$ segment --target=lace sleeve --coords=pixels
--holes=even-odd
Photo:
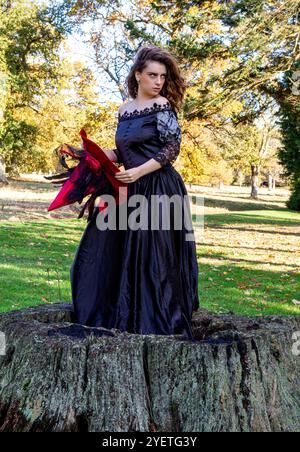
[[[180,147],[182,135],[180,127],[177,120],[177,116],[175,112],[171,110],[164,111],[157,112],[157,125],[158,135],[160,140],[164,145],[159,151],[153,158],[157,161],[163,166],[169,162],[174,163],[178,156],[180,151]]]

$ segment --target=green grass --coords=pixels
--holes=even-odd
[[[300,307],[294,304],[292,300],[300,300],[300,214],[286,210],[250,210],[223,214],[209,214],[205,216],[205,229],[204,240],[198,244],[199,272],[200,270],[199,286],[200,305],[214,312],[219,313],[231,311],[240,315],[300,315]]]
[[[0,241],[1,245],[0,252],[0,311],[4,312],[29,306],[60,301],[71,301],[69,274],[70,266],[73,260],[76,249],[86,223],[82,220],[49,220],[45,221],[7,222],[0,222]]]
[[[300,300],[300,214],[286,210],[273,201],[263,200],[262,205],[250,206],[249,200],[243,200],[236,195],[234,201],[232,196],[228,198],[228,204],[224,201],[210,199],[204,220],[205,226],[204,238],[197,241],[197,248],[199,267],[199,296],[201,306],[216,313],[231,312],[243,315],[300,315],[300,307],[293,304],[293,300]],[[70,267],[86,224],[85,220],[68,219],[32,221],[28,220],[20,222],[0,221],[0,311],[4,312],[30,306],[61,301],[71,302],[70,279]],[[228,206],[228,211],[220,213],[219,209]]]
[[[289,227],[300,226],[300,214],[294,213],[296,212],[284,211],[285,212],[273,210],[271,211],[254,211],[250,213],[248,211],[236,213],[224,214],[214,214],[205,216],[205,220],[211,225],[216,224],[229,224],[236,223],[244,225],[254,224],[261,225],[271,225],[280,226],[280,225]]]
[[[232,265],[219,265],[215,267],[208,265],[202,265],[200,268],[200,286],[199,291],[200,303],[204,307],[216,313],[222,313],[230,311],[240,315],[272,315],[276,314],[285,315],[300,315],[300,308],[292,303],[293,299],[300,299],[300,274],[277,273],[265,270],[256,270],[254,262],[250,269],[245,266],[240,264]],[[199,254],[201,262],[201,256],[210,252],[210,248],[206,247]],[[219,260],[224,258],[225,256],[219,254],[216,256],[211,255]]]

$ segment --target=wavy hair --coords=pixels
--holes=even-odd
[[[168,99],[173,109],[177,111],[180,109],[183,103],[184,94],[187,87],[184,77],[181,75],[177,60],[171,53],[157,46],[151,45],[142,47],[135,56],[134,62],[126,79],[127,88],[129,96],[134,99],[137,97],[138,89],[138,83],[135,76],[135,71],[143,71],[149,61],[156,61],[165,65],[167,72],[166,79],[160,94]]]

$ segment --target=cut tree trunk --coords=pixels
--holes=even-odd
[[[75,324],[71,303],[61,303],[16,311],[0,315],[0,329],[5,335],[5,354],[0,357],[0,432],[63,432],[134,432],[284,432],[300,431],[300,388],[299,384],[300,358],[295,351],[293,334],[300,330],[300,317],[238,317],[230,314],[217,316],[201,309],[194,314],[193,329],[198,342],[186,341],[177,336],[142,335],[101,328],[91,328]]]

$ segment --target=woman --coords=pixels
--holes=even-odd
[[[107,151],[109,158],[124,165],[125,169],[114,175],[128,187],[127,219],[131,219],[126,228],[99,228],[99,210],[95,209],[81,240],[71,270],[72,297],[77,322],[83,325],[117,329],[137,334],[182,335],[183,339],[194,340],[191,326],[192,312],[198,309],[198,267],[194,240],[187,240],[187,233],[193,234],[190,211],[186,207],[187,191],[181,176],[172,165],[178,156],[181,142],[181,130],[177,120],[176,108],[181,104],[186,87],[175,59],[171,54],[155,46],[142,47],[137,54],[127,80],[128,91],[133,100],[121,106],[118,113],[118,124],[115,138],[117,149]],[[166,200],[176,194],[182,206],[181,212],[170,203],[170,209],[157,210],[157,201],[163,194]],[[134,227],[133,223],[137,218],[133,208],[144,207],[139,211],[140,227]],[[122,215],[117,205],[115,213],[117,226]],[[151,221],[158,213],[162,213],[154,229]],[[173,226],[178,219],[183,220],[181,228]],[[137,198],[143,200],[139,205],[130,201]],[[169,214],[170,224],[162,223]],[[186,217],[189,221],[190,227],[186,227]]]

